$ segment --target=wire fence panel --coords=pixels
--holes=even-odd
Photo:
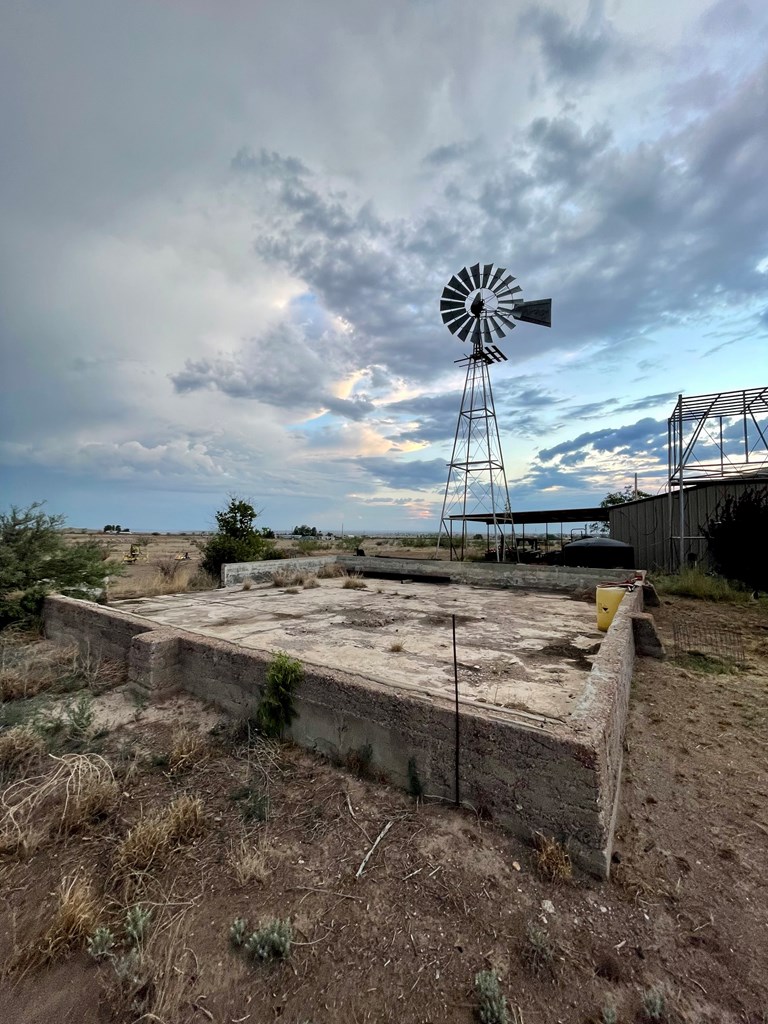
[[[745,654],[743,638],[740,633],[731,629],[706,627],[697,623],[684,621],[673,623],[673,641],[675,657],[697,653],[741,664],[745,663]]]

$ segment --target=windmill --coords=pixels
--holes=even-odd
[[[445,286],[439,303],[442,321],[461,342],[471,342],[473,352],[454,362],[467,368],[442,509],[438,548],[445,533],[450,545],[450,558],[454,557],[454,524],[460,527],[459,557],[463,560],[469,522],[486,526],[488,548],[495,551],[496,561],[502,561],[509,550],[517,554],[517,546],[490,379],[489,366],[508,360],[495,342],[516,326],[515,320],[551,327],[551,299],[524,302],[521,297],[522,289],[504,268],[477,264],[456,273]]]

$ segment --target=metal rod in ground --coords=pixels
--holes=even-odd
[[[452,620],[453,655],[454,671],[455,695],[455,800],[456,806],[460,806],[459,763],[459,703],[458,670],[456,640],[456,617],[454,613]]]

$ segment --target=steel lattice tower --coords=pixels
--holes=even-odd
[[[492,341],[494,333],[499,339],[519,320],[551,326],[551,300],[520,301],[521,289],[503,268],[477,264],[454,275],[443,290],[440,306],[443,323],[462,341],[472,340],[472,353],[457,362],[467,368],[443,503],[437,548],[445,534],[450,544],[450,558],[454,556],[454,524],[460,527],[459,558],[464,558],[469,523],[485,524],[488,547],[499,562],[511,554],[517,561],[517,546],[489,371],[490,365],[507,360],[504,354]]]

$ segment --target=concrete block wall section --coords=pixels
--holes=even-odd
[[[464,562],[405,558],[333,555],[325,556],[231,564],[222,566],[221,579],[224,587],[241,584],[247,580],[266,583],[277,572],[305,571],[316,572],[325,564],[336,562],[349,572],[384,571],[403,574],[404,578],[414,574],[450,576],[453,582],[498,588],[508,587],[560,591],[571,591],[595,588],[602,581],[624,581],[630,573],[623,569],[597,569],[548,566]]]
[[[324,565],[336,561],[336,555],[326,556],[308,557],[251,562],[226,564],[222,566],[221,575],[221,583],[223,587],[235,586],[246,581],[259,582],[268,582],[276,572],[316,572]]]
[[[608,876],[621,773],[622,749],[634,655],[632,615],[643,608],[640,589],[624,598],[592,668],[584,696],[566,723],[551,722],[545,731],[492,708],[462,708],[460,727],[460,782],[462,799],[491,813],[504,827],[526,839],[537,830],[569,841],[575,861],[598,876]],[[451,703],[441,698],[425,701],[351,674],[305,665],[305,679],[295,699],[298,715],[289,733],[297,743],[340,760],[370,744],[375,762],[398,786],[408,786],[408,763],[412,758],[427,793],[452,799],[454,783],[454,717]],[[93,655],[109,657],[125,665],[132,687],[153,700],[182,688],[240,718],[253,713],[262,696],[269,654],[171,628],[157,627],[128,613],[62,597],[46,598],[44,616],[47,637],[86,644]]]

